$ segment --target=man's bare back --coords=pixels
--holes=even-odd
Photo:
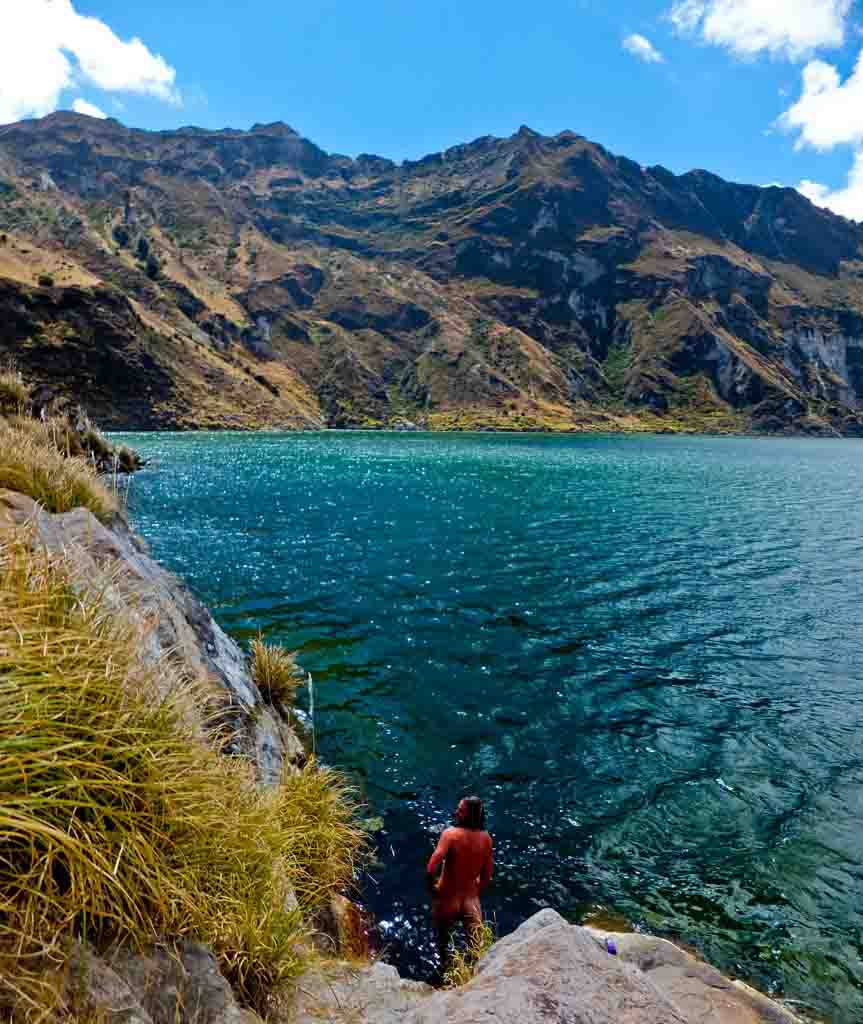
[[[449,941],[453,927],[460,921],[464,924],[470,943],[477,939],[483,923],[480,894],[490,883],[493,872],[493,848],[490,834],[482,829],[484,814],[481,801],[476,798],[468,798],[460,802],[456,815],[457,825],[444,831],[427,867],[427,882],[433,894],[433,919],[437,929],[441,971],[446,969]]]
[[[475,830],[457,826],[445,830],[428,865],[428,873],[434,875],[440,865],[442,870],[434,889],[436,910],[440,914],[458,916],[466,902],[478,901],[480,892],[487,886],[491,879],[493,858],[491,837],[488,832]]]

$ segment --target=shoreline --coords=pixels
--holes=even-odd
[[[308,752],[295,732],[296,718],[290,708],[290,683],[283,698],[221,627],[183,581],[147,554],[144,542],[122,514],[108,504],[89,510],[72,497],[67,506],[48,511],[19,490],[0,491],[1,526],[15,530],[19,564],[26,568],[28,558],[57,559],[44,572],[57,574],[58,585],[77,596],[76,608],[98,601],[117,628],[128,628],[129,677],[112,682],[111,707],[136,698],[124,689],[142,673],[152,673],[166,689],[155,693],[164,703],[175,700],[184,724],[170,743],[182,740],[190,752],[201,745],[212,768],[223,752],[253,768],[263,799],[292,779],[310,780]],[[481,961],[475,977],[456,992],[439,993],[387,974],[397,991],[410,996],[409,1024],[459,1023],[461,1008],[475,997],[500,1009],[499,1020],[512,1020],[513,1006],[528,991],[555,992],[561,1006],[592,1005],[601,1024],[617,1022],[619,1008],[636,1000],[644,1011],[639,1024],[691,1024],[688,1010],[679,1011],[681,999],[736,998],[737,983],[706,964],[697,972],[688,953],[668,941],[637,933],[619,937],[620,956],[611,959],[588,930],[568,923],[547,908],[498,941]],[[164,986],[173,968],[154,950],[107,949],[84,942],[74,930],[68,938],[78,945],[62,966],[74,975],[81,962],[89,979],[82,992],[63,997],[84,1000],[89,1011],[106,1013],[119,997],[140,1007],[139,1024],[162,1024],[162,1019],[149,1012],[153,971]],[[231,975],[231,960],[208,933],[173,932],[169,917],[164,924],[181,953],[183,968],[207,996],[228,1005],[251,1005],[271,1021],[283,1021],[278,1012],[268,1013],[247,978]],[[223,704],[233,737],[225,748],[198,707],[192,705],[206,684]],[[763,1007],[752,1021],[795,1023],[801,1019],[747,985],[741,1005]],[[356,970],[370,979],[368,1015],[357,1019],[376,1024],[388,990],[375,966]],[[337,922],[332,930],[320,932],[332,955],[345,958],[353,952],[339,925],[336,900],[344,898],[335,894],[325,909]],[[308,963],[300,973],[292,966],[276,976],[301,997],[315,968]],[[274,871],[275,844],[253,852],[247,869]],[[340,802],[345,783],[332,784],[322,768],[333,801]],[[71,770],[78,786],[86,788],[82,766],[77,760]],[[527,1024],[552,1019],[522,1011],[518,1015]],[[122,845],[114,861],[114,875],[127,858]],[[658,955],[663,969],[674,969],[671,979],[656,969]],[[326,851],[311,869],[326,867]],[[303,898],[299,882],[291,880],[292,890]],[[700,987],[694,993],[689,982],[696,975]],[[178,1022],[188,1023],[178,1002]],[[74,683],[63,682],[75,700]],[[494,966],[502,961],[511,965],[501,972]],[[17,635],[14,625],[0,639]],[[718,1017],[720,1024],[743,1019]],[[264,976],[277,965],[263,964]],[[110,831],[98,841],[112,842]],[[218,963],[207,942],[220,953]],[[111,896],[104,912],[111,917]],[[87,485],[96,488],[95,472]],[[193,965],[206,962],[206,971]]]
[[[352,435],[356,434],[433,437],[456,437],[501,436],[512,437],[583,438],[604,437],[612,438],[635,437],[664,438],[692,438],[761,440],[770,441],[793,440],[820,441],[863,441],[863,437],[849,434],[816,434],[803,432],[785,433],[680,431],[575,430],[548,431],[544,430],[477,429],[471,430],[402,430],[395,428],[352,427],[348,428],[328,427],[295,429],[278,427],[250,429],[231,427],[160,428],[140,427],[109,427],[103,432],[109,437],[137,434],[148,435],[230,435],[256,437],[276,435],[281,436]]]

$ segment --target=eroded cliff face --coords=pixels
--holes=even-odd
[[[0,304],[0,351],[14,353],[32,381],[91,406],[96,417],[113,426],[374,426],[406,421],[434,428],[458,427],[715,429],[859,433],[863,428],[863,228],[812,205],[794,190],[735,185],[700,170],[681,176],[619,158],[570,131],[546,138],[524,128],[508,139],[485,138],[401,166],[375,156],[329,156],[283,124],[258,125],[248,132],[189,129],[151,134],[72,114],[0,128]]]

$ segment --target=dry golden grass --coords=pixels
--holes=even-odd
[[[125,445],[115,446],[85,416],[82,427],[76,427],[66,415],[58,415],[46,420],[38,420],[25,416],[8,417],[9,425],[24,434],[42,448],[55,448],[65,457],[82,457],[100,471],[110,471],[131,472],[143,466],[140,456]]]
[[[495,935],[492,927],[485,921],[478,936],[463,949],[455,949],[452,953],[448,968],[444,975],[443,984],[445,988],[455,988],[465,985],[475,976],[478,962],[489,950],[495,941]]]
[[[260,636],[251,644],[252,658],[251,670],[253,678],[267,701],[271,703],[278,702],[286,706],[292,705],[297,691],[304,680],[295,660],[294,655],[279,646],[266,644]]]
[[[100,279],[75,261],[69,253],[61,255],[52,251],[19,234],[9,233],[7,245],[0,247],[0,276],[28,286],[36,285],[40,275],[50,274],[60,286],[92,287],[101,283]]]
[[[56,442],[52,438],[52,424],[18,418],[15,422],[0,421],[0,489],[8,489],[26,494],[52,513],[66,512],[78,507],[88,508],[100,520],[108,523],[118,509],[117,499],[100,479],[93,465],[83,456],[69,457],[62,451],[63,427],[57,427]]]
[[[247,762],[222,756],[188,730],[179,700],[157,698],[153,673],[143,670],[137,655],[141,637],[93,590],[76,592],[64,562],[31,549],[26,533],[9,531],[0,538],[0,1010],[34,1021],[57,1005],[56,970],[45,972],[46,961],[62,962],[67,941],[83,937],[97,948],[116,943],[138,948],[163,937],[190,937],[211,944],[238,995],[249,1005],[265,1011],[271,992],[301,969],[305,923],[317,906],[350,882],[367,837],[356,821],[350,789],[335,773],[311,766],[273,791],[260,791]],[[188,692],[188,683],[177,677],[177,690]],[[176,672],[163,664],[157,673]]]
[[[23,413],[30,401],[30,392],[17,371],[11,368],[0,370],[0,415],[19,414]]]
[[[81,433],[76,430],[67,416],[57,416],[44,420],[24,416],[8,417],[9,425],[29,438],[43,448],[54,448],[66,457],[76,457],[86,455],[87,451]]]
[[[313,757],[301,774],[286,777],[276,797],[275,818],[293,885],[301,906],[316,907],[323,904],[351,878],[369,850],[369,833],[357,817],[358,799],[356,790],[341,773],[329,768],[319,767]]]

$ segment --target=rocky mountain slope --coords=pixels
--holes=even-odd
[[[863,434],[863,228],[814,206],[794,190],[730,184],[702,170],[677,177],[661,167],[643,168],[569,132],[545,138],[524,127],[510,139],[485,138],[400,166],[380,157],[328,155],[283,124],[259,125],[250,130],[147,132],[64,112],[0,129],[0,356],[12,355],[44,401],[81,401],[104,427],[305,427],[415,424],[431,428],[715,430]]]

